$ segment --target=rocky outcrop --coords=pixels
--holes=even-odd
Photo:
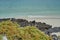
[[[50,33],[56,32],[54,33],[59,32],[60,32],[60,27],[55,27],[48,30]]]
[[[45,23],[37,22],[35,20],[33,21],[29,21],[25,19],[21,19],[9,18],[3,18],[5,19],[0,19],[0,23],[2,21],[11,20],[13,22],[17,22],[21,27],[30,26],[35,26],[39,29],[43,31],[50,29],[52,26]]]

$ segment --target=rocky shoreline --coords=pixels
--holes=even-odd
[[[46,24],[47,23],[36,22],[35,20],[33,21],[29,21],[25,19],[21,19],[9,18],[3,18],[5,19],[0,19],[0,22],[10,20],[13,22],[17,22],[21,27],[28,26],[35,26],[42,31],[48,30],[48,29],[52,28],[52,25]]]
[[[51,33],[56,32],[60,32],[60,26],[59,28],[57,27],[52,28],[52,25],[46,24],[47,23],[36,22],[35,20],[33,21],[29,21],[25,19],[21,19],[9,18],[2,18],[4,19],[0,19],[0,22],[10,20],[13,22],[17,22],[21,27],[30,26],[35,26],[40,30],[44,32],[48,35],[49,35],[50,37]],[[58,39],[57,36],[58,35],[52,35],[54,40],[55,38],[53,37],[56,37],[57,39],[56,40]]]

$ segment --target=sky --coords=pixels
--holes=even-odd
[[[31,15],[35,16],[33,15],[46,16],[60,16],[60,0],[0,0],[0,18],[3,17],[3,18],[6,17],[14,17],[27,16]]]

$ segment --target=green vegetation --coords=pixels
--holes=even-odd
[[[0,35],[0,40],[2,40],[2,37],[4,36]]]
[[[0,35],[4,35],[5,34],[7,36],[8,40],[17,40],[15,39],[20,40],[52,40],[50,37],[39,30],[35,27],[33,25],[32,27],[30,26],[24,27],[20,27],[16,22],[11,22],[9,19],[8,21],[4,21],[0,23]],[[1,37],[0,36],[0,38],[1,38]]]

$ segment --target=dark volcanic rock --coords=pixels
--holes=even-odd
[[[56,32],[60,32],[60,27],[55,27],[48,30],[50,33]]]
[[[10,20],[10,18],[5,19],[7,18],[2,18],[4,19],[0,19],[0,22]]]
[[[4,19],[0,19],[0,23],[2,21],[11,20],[13,22],[17,22],[21,27],[30,26],[35,26],[39,29],[43,31],[50,29],[52,26],[45,23],[37,22],[34,20],[35,21],[31,21],[27,22],[29,21],[25,19],[20,19],[10,18],[6,18]]]

